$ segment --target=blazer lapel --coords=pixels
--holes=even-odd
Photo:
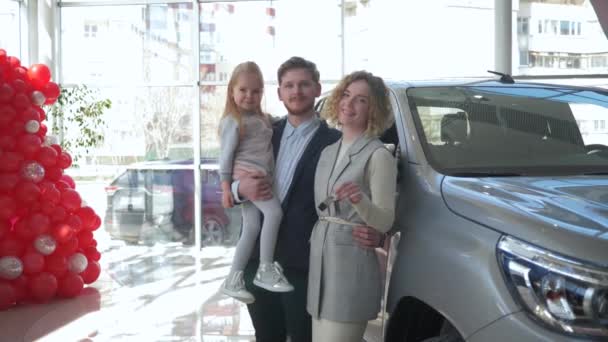
[[[278,121],[273,125],[273,130],[272,141],[273,151],[275,160],[277,158],[281,140],[284,129],[285,129],[287,120],[283,119]]]
[[[327,124],[322,120],[319,127],[309,142],[307,146],[299,160],[293,175],[291,183],[283,201],[283,210],[287,207],[292,192],[297,179],[300,177],[305,163],[310,162],[312,157],[319,152],[319,150],[327,146],[327,138],[328,128]]]
[[[335,166],[333,171],[329,180],[330,185],[329,190],[333,189],[336,183],[342,174],[350,164],[352,158],[362,150],[372,139],[364,135],[355,140],[349,148],[341,161]],[[335,144],[334,159],[335,160],[337,159],[339,150],[340,144]]]

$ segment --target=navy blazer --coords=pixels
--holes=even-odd
[[[341,134],[338,130],[329,127],[325,121],[321,121],[320,125],[304,151],[296,167],[290,186],[282,203],[283,215],[280,227],[275,250],[275,260],[285,267],[307,271],[309,266],[309,258],[310,248],[309,241],[313,227],[318,219],[314,199],[314,177],[317,164],[322,150],[327,146],[335,142],[340,138]],[[284,118],[273,123],[273,133],[272,142],[276,160],[282,136],[288,118]],[[259,239],[251,256],[251,260],[259,260]]]

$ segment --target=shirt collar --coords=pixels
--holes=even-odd
[[[300,136],[304,136],[308,134],[319,126],[320,122],[318,115],[314,115],[311,119],[305,122],[301,123],[298,127],[294,127],[287,119],[287,121],[284,134],[287,138],[291,137],[295,133]]]

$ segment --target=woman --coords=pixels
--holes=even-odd
[[[378,137],[388,125],[391,114],[387,89],[382,79],[365,71],[357,71],[345,77],[331,94],[322,114],[326,120],[342,128],[342,137],[339,141],[324,148],[315,172],[315,201],[319,218],[311,236],[311,245],[307,308],[313,319],[313,341],[361,341],[368,320],[375,319],[379,310],[382,290],[379,267],[374,250],[362,248],[352,239],[353,226],[370,226],[384,233],[392,227],[394,216],[397,166],[394,159]]]

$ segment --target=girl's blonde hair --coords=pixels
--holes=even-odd
[[[237,65],[234,69],[231,75],[227,88],[227,92],[226,101],[222,117],[223,118],[228,115],[232,116],[237,120],[239,127],[239,134],[242,138],[244,132],[242,125],[242,114],[234,100],[234,88],[240,76],[247,74],[253,75],[258,78],[262,91],[264,86],[264,79],[260,68],[254,61],[247,61]],[[253,114],[259,115],[265,118],[268,123],[268,115],[262,111],[260,103]]]
[[[392,122],[392,112],[389,99],[389,91],[382,78],[375,76],[369,72],[363,70],[361,71],[356,71],[344,77],[334,89],[323,107],[321,115],[324,118],[330,123],[339,127],[338,112],[339,114],[339,103],[347,87],[355,81],[364,80],[368,85],[370,90],[369,103],[369,109],[367,127],[365,134],[371,136],[378,136],[385,131]]]

